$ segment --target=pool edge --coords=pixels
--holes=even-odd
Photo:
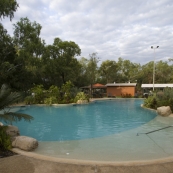
[[[107,166],[135,166],[144,165],[159,164],[164,163],[173,162],[173,157],[169,157],[157,159],[148,160],[132,161],[98,161],[83,160],[71,159],[60,158],[54,157],[38,154],[31,152],[24,151],[17,148],[13,148],[12,151],[18,154],[33,158],[46,161],[61,163],[66,164],[83,165],[90,165]]]

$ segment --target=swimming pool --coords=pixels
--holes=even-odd
[[[39,141],[57,141],[76,140],[80,140],[101,137],[122,132],[131,129],[135,128],[144,124],[156,117],[156,113],[150,111],[146,109],[141,108],[141,103],[143,103],[143,100],[131,99],[115,99],[117,100],[97,101],[90,104],[80,105],[56,106],[27,106],[18,112],[26,113],[33,116],[34,120],[30,123],[22,121],[16,124],[19,128],[21,132],[21,135],[31,136]]]
[[[141,108],[140,104],[143,103],[143,100],[137,99],[114,99],[118,106],[118,108],[115,108],[115,104],[111,109],[111,112],[117,113],[116,109],[121,108],[121,116],[123,112],[130,117],[133,118],[131,114],[134,110],[139,113],[144,111],[144,115],[149,116],[145,122],[143,120],[138,122],[137,124],[135,120],[134,126],[127,125],[125,124],[124,130],[115,132],[111,130],[111,133],[102,135],[100,136],[82,139],[65,140],[49,141],[39,141],[39,147],[33,152],[36,154],[40,154],[46,156],[50,156],[58,159],[88,161],[110,162],[143,161],[168,158],[169,157],[173,157],[173,128],[170,128],[155,132],[147,135],[143,134],[137,136],[137,133],[143,133],[158,129],[173,124],[173,117],[163,117],[156,115],[156,112],[154,111]],[[69,108],[73,109],[77,109],[80,114],[82,120],[88,122],[88,120],[83,116],[86,111],[88,114],[87,106],[99,106],[103,107],[102,103],[103,104],[108,103],[112,103],[115,101],[110,100],[106,101],[97,101],[89,105],[70,106],[60,107],[55,107],[55,109],[64,109],[69,110]],[[38,128],[38,126],[33,126],[31,121],[30,127],[26,127],[27,131],[33,128],[37,128],[36,129],[35,133],[39,133],[39,136],[43,137],[44,133],[47,131],[52,133],[56,133],[55,131],[51,131],[40,122],[41,128]],[[106,117],[109,117],[108,112],[104,109],[100,109],[96,109],[96,115],[94,123],[98,126],[99,121],[106,124],[100,129],[107,127],[107,120],[100,116],[98,116],[98,112],[101,110],[101,113],[106,112]],[[51,118],[51,116],[46,120],[48,125]],[[51,109],[46,108],[46,112],[51,112]],[[25,135],[22,131],[19,126],[22,135]],[[38,116],[42,117],[42,114],[38,114]],[[27,107],[23,108],[21,108],[27,110]],[[69,126],[65,125],[66,129]],[[82,126],[79,126],[80,131]],[[81,109],[83,106],[85,109]],[[77,134],[83,134],[78,132]],[[70,110],[70,115],[72,115],[71,112]],[[64,121],[67,119],[65,117]],[[113,124],[113,119],[111,119]]]

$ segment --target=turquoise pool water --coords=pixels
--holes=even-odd
[[[22,135],[29,136],[35,138],[39,141],[63,141],[78,140],[89,139],[107,136],[125,131],[136,128],[148,122],[157,116],[155,112],[144,109],[140,106],[144,101],[140,99],[116,99],[114,100],[100,101],[96,101],[90,104],[82,105],[55,106],[29,106],[23,107],[18,111],[24,113],[34,116],[34,120],[30,123],[23,121],[13,124],[18,126]]]

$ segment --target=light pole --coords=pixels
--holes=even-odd
[[[154,88],[155,78],[155,49],[159,48],[159,46],[153,47],[155,46],[151,46],[151,49],[154,49],[154,55],[153,68],[153,90],[154,92]]]

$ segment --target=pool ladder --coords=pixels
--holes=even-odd
[[[155,130],[145,133],[137,133],[137,136],[139,136],[139,134],[148,134],[158,131],[168,128],[173,127],[173,125],[171,125],[169,126]]]

